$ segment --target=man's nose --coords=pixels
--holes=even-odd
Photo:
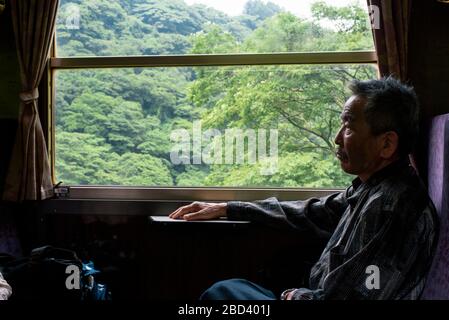
[[[343,127],[341,127],[337,133],[334,139],[335,144],[340,145],[342,145],[342,133]]]

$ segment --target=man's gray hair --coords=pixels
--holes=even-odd
[[[396,132],[399,138],[398,149],[399,155],[403,156],[413,151],[419,132],[419,106],[417,96],[413,88],[390,76],[375,80],[371,80],[361,81],[355,80],[350,83],[349,88],[353,95],[361,96],[367,100],[364,112],[367,122],[370,127],[372,134],[377,135],[385,132],[392,131]]]

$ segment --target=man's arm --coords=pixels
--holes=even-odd
[[[274,197],[263,200],[252,202],[242,202],[234,201],[228,202],[227,217],[232,220],[248,220],[262,223],[273,227],[285,229],[292,229],[304,231],[309,231],[321,237],[329,238],[335,229],[343,213],[348,205],[346,199],[345,192],[331,194],[331,195],[320,198],[312,198],[302,201],[279,201]]]
[[[258,222],[271,226],[279,228],[309,231],[316,234],[320,237],[329,238],[337,225],[343,213],[347,206],[346,195],[347,192],[336,193],[320,198],[313,198],[303,201],[279,201],[275,198],[251,202],[231,201],[227,203],[211,203],[195,202],[189,205],[179,208],[168,216],[172,218],[182,218],[186,220],[197,220],[214,219],[222,216],[226,216],[231,220],[246,220]]]

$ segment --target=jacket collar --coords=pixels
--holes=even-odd
[[[357,190],[360,185],[365,184],[371,186],[375,186],[387,177],[393,175],[402,169],[406,168],[411,166],[408,157],[403,157],[393,162],[381,169],[373,173],[364,184],[358,177],[353,180],[352,183],[354,190]]]
[[[354,191],[352,195],[347,199],[352,208],[357,202],[362,190],[375,186],[386,178],[396,174],[406,168],[411,166],[408,157],[402,157],[383,168],[375,172],[371,176],[366,182],[362,182],[357,176],[352,182],[352,186]]]

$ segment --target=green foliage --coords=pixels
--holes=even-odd
[[[185,171],[180,173],[176,177],[176,185],[179,186],[190,187],[201,186],[205,185],[205,180],[208,176],[209,172],[203,168],[201,168],[197,166],[191,165],[189,165],[185,167]],[[220,184],[214,184],[217,186]]]
[[[173,185],[172,177],[171,177],[169,169],[163,160],[146,154],[126,153],[117,161],[112,164],[117,177],[115,184],[126,185],[136,185],[169,186]]]
[[[324,36],[321,43],[331,43],[335,46],[333,50],[373,50],[373,42],[371,36],[371,30],[367,13],[365,10],[356,5],[351,5],[344,7],[336,7],[328,5],[324,2],[319,1],[312,4],[311,10],[315,20],[320,21],[324,20],[332,23],[333,26],[337,28],[337,32],[327,32],[325,38]]]
[[[256,17],[261,20],[263,20],[267,18],[269,18],[282,11],[282,9],[277,5],[271,2],[269,2],[265,3],[259,0],[250,0],[248,1],[247,1],[244,7],[244,14],[245,14]]]
[[[211,186],[224,186],[271,187],[277,187],[281,186],[286,188],[299,186],[311,188],[334,187],[343,187],[348,185],[351,181],[351,177],[343,173],[336,160],[332,160],[324,159],[317,154],[312,152],[305,152],[301,153],[284,153],[279,157],[278,170],[274,175],[265,175],[261,174],[261,164],[254,165],[243,165],[239,166],[231,165],[214,166],[212,171],[207,177],[205,181],[206,185]]]
[[[326,66],[272,66],[106,69],[59,71],[57,75],[56,114],[56,177],[68,184],[95,185],[200,186],[299,187],[344,187],[350,182],[351,177],[343,173],[333,153],[335,148],[333,137],[339,125],[339,114],[347,95],[344,88],[351,79],[372,78],[376,76],[374,68],[364,65]],[[58,25],[58,54],[62,56],[81,56],[254,53],[359,50],[372,49],[372,40],[365,11],[355,6],[337,8],[318,1],[312,6],[313,20],[301,19],[270,2],[251,0],[246,3],[244,14],[233,17],[203,5],[187,5],[183,0],[89,1],[61,1],[61,12]],[[279,133],[279,155],[276,174],[262,175],[263,163],[226,165],[188,164],[174,165],[169,158],[173,144],[169,135],[176,129],[183,128],[191,132],[194,120],[202,120],[203,129],[216,128],[223,132],[227,128],[277,129]],[[79,31],[63,27],[68,15],[63,12],[71,3],[78,4],[81,18]],[[320,23],[324,20],[332,22],[337,29],[329,29]]]
[[[300,52],[321,51],[321,44],[317,43],[316,39],[321,37],[324,31],[320,26],[312,22],[303,21],[291,13],[280,13],[275,16],[264,21],[261,26],[252,33],[245,41],[244,47],[245,51],[261,53],[270,52]]]
[[[93,134],[70,132],[64,132],[61,127],[57,127],[56,134],[56,165],[57,179],[67,184],[83,185],[87,184],[98,185],[107,184],[112,184],[118,180],[112,165],[121,157],[113,152],[111,146],[105,143],[104,139]]]
[[[366,11],[361,8],[355,4],[344,7],[336,7],[327,5],[324,1],[318,1],[313,3],[311,9],[313,15],[317,20],[327,19],[333,22],[341,33],[354,33],[352,34],[369,32],[371,31],[368,25],[368,17]]]
[[[202,54],[223,53],[238,52],[239,48],[238,48],[236,40],[231,33],[227,32],[217,25],[210,24],[205,27],[205,30],[192,35],[190,39],[192,46],[190,52],[194,54]]]
[[[137,102],[126,101],[121,98],[113,98],[101,93],[93,93],[86,91],[79,97],[75,98],[71,105],[60,113],[61,124],[67,131],[71,132],[88,133],[100,137],[104,137],[106,142],[109,143],[114,151],[120,154],[127,152],[129,150],[134,150],[137,144],[144,142],[139,139],[145,131],[146,127],[146,123],[141,106]]]

